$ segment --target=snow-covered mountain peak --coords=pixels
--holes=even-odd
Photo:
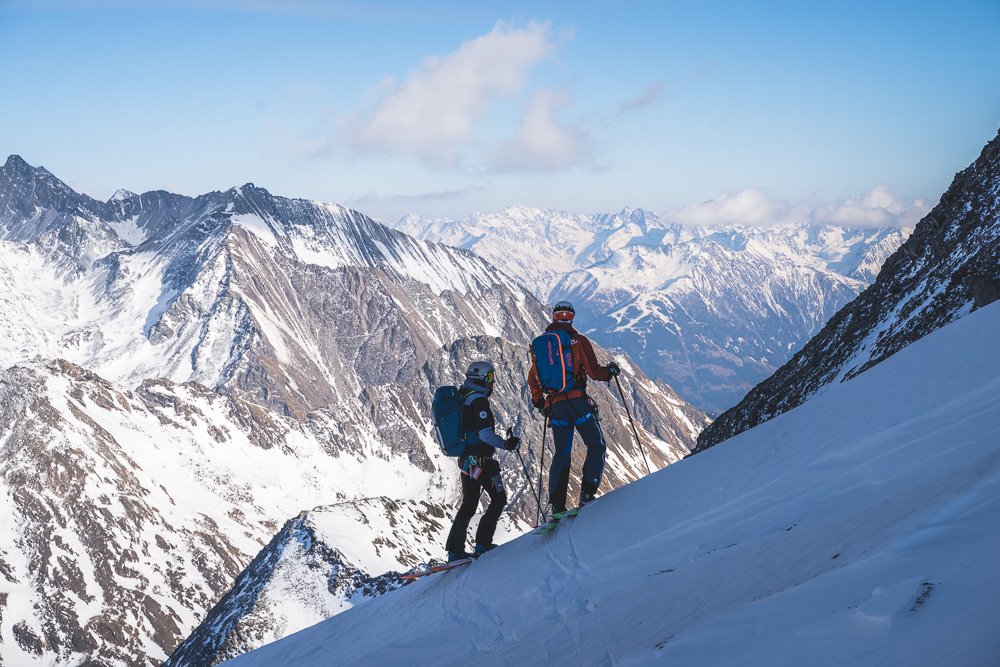
[[[105,204],[75,192],[67,185],[42,167],[32,167],[17,155],[11,155],[0,170],[0,239],[22,242],[32,241],[48,232],[55,230],[62,237],[57,240],[64,246],[71,247],[80,241],[79,223],[87,224],[100,218],[105,213]]]
[[[131,191],[124,189],[119,189],[109,198],[108,203],[117,202],[138,197],[139,195]]]
[[[59,189],[69,189],[66,185],[43,166],[32,166],[19,155],[11,153],[0,170],[0,176],[4,180],[47,185]]]
[[[479,212],[473,215],[474,218],[485,220],[492,220],[501,219],[523,223],[536,221],[544,217],[550,217],[561,213],[556,211],[525,206],[509,206],[498,212]]]
[[[595,223],[600,227],[605,228],[620,227],[626,225],[633,225],[644,233],[653,227],[658,227],[660,222],[657,214],[641,208],[625,207],[615,213],[600,213],[594,216]]]
[[[11,195],[9,188],[15,185],[30,185],[43,191],[37,196],[51,196],[56,193],[65,195],[72,191],[67,185],[42,166],[35,167],[29,164],[18,155],[11,154],[0,170],[0,190],[3,194],[5,199]]]

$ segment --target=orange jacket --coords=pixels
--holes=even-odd
[[[606,366],[599,364],[591,342],[585,335],[578,333],[570,323],[554,322],[547,327],[545,331],[563,330],[570,334],[573,359],[575,371],[574,377],[576,387],[585,392],[588,376],[596,381],[609,381],[612,377]],[[533,403],[536,407],[544,404],[549,406],[551,397],[545,397],[533,363],[528,374],[528,382]]]

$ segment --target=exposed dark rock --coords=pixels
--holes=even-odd
[[[1000,299],[1000,280],[983,276],[970,276],[965,279],[965,285],[971,290],[974,304],[976,308],[981,308]],[[1000,273],[1000,267],[997,272]]]

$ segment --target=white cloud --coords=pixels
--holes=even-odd
[[[346,141],[357,153],[407,154],[437,168],[455,167],[460,163],[463,150],[475,137],[479,124],[499,99],[521,92],[531,69],[549,57],[555,45],[549,34],[548,24],[532,22],[522,29],[499,22],[490,33],[464,43],[457,51],[443,56],[427,58],[402,84],[391,80],[384,84],[372,109],[361,113],[345,127]]]
[[[624,113],[637,110],[648,106],[663,98],[666,92],[666,86],[661,82],[654,82],[649,85],[632,98],[621,103],[619,107],[619,113]]]
[[[843,202],[833,206],[818,206],[812,211],[811,220],[818,224],[830,224],[860,227],[913,226],[929,211],[929,207],[921,200],[905,200],[897,196],[885,185],[878,185],[864,195],[852,197]]]
[[[526,107],[517,132],[513,138],[496,149],[490,159],[490,166],[496,171],[530,171],[553,172],[573,167],[587,160],[590,155],[590,138],[581,126],[559,120],[558,111],[571,105],[572,101],[568,93],[549,89],[535,91]]]
[[[724,193],[712,200],[688,205],[664,215],[665,219],[682,224],[708,226],[738,224],[761,226],[787,223],[789,213],[789,204],[772,199],[759,189],[750,188],[734,193]]]
[[[776,226],[806,223],[858,227],[881,227],[900,226],[911,227],[930,210],[922,200],[908,200],[895,195],[888,186],[880,185],[863,195],[857,195],[833,204],[808,201],[794,203],[773,199],[761,190],[753,188],[733,193],[726,192],[711,200],[686,206],[663,214],[663,219],[681,224],[707,226],[731,225]]]

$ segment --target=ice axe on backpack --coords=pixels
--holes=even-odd
[[[541,511],[540,498],[539,494],[535,492],[528,469],[519,449],[518,448],[515,452],[521,464],[528,487],[532,492],[532,493],[535,498],[537,507],[539,512]],[[513,436],[513,430],[508,427],[507,436],[509,438]],[[544,442],[543,444],[543,452],[544,450]]]

